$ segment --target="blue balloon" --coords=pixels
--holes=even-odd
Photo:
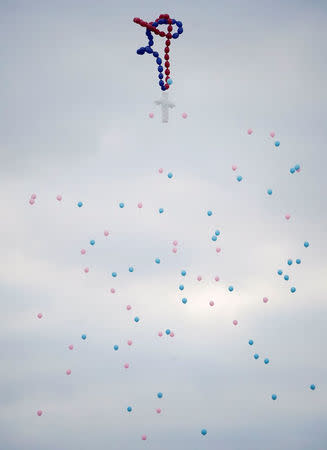
[[[315,390],[316,386],[313,384],[311,384],[310,388],[311,390]]]
[[[163,395],[160,391],[157,395],[157,396],[160,400],[163,396]],[[170,330],[167,330],[166,331],[167,334],[170,334]],[[167,333],[167,331],[169,331],[169,333]]]
[[[280,142],[279,141],[275,141],[275,146],[278,147],[280,146]]]
[[[162,62],[162,60],[159,56],[156,60],[156,61],[159,66]]]
[[[170,77],[167,81],[168,85],[172,85],[173,83],[173,81]]]
[[[81,201],[77,203],[77,205],[78,207],[82,207],[83,205],[83,203]]]
[[[170,171],[167,176],[169,176],[167,177],[171,179],[173,176],[173,175]]]
[[[161,79],[159,82],[160,87],[161,86],[164,86],[164,81]]]
[[[300,165],[298,164],[297,163],[294,167],[295,170],[299,170],[300,169]]]
[[[117,273],[116,272],[112,272],[112,277],[117,277]]]
[[[237,175],[237,180],[238,182],[242,181],[243,177],[239,175],[238,177]]]
[[[295,168],[291,168],[290,171],[291,174],[294,174],[295,172]]]
[[[168,335],[170,335],[171,331],[172,330],[168,329],[164,332]]]
[[[114,347],[113,347],[116,352],[119,348],[119,346],[118,345],[114,345]]]
[[[161,90],[164,91],[166,90],[165,86],[161,86]]]
[[[159,208],[159,212],[160,214],[164,212],[164,209],[163,208]]]
[[[119,203],[119,207],[121,208],[124,208],[125,204],[124,206],[124,203],[120,202],[122,203]]]
[[[160,264],[160,260],[161,259],[157,258],[155,259],[155,263]]]
[[[290,292],[291,290],[291,294],[292,293],[296,292],[296,288],[295,287],[291,287]]]
[[[248,341],[249,345],[253,345],[254,341],[251,339]]]
[[[135,317],[134,320],[137,324],[138,323],[140,319],[138,318],[140,317]]]
[[[254,354],[254,359],[258,360],[257,359],[259,358],[259,355],[258,354]]]
[[[265,360],[264,358],[264,363],[267,364],[269,363],[269,359],[267,357]]]
[[[184,290],[184,285],[180,284],[182,285],[179,285],[179,290],[182,290],[180,291]]]
[[[301,264],[301,259],[296,259],[296,264]]]
[[[128,271],[129,269],[129,273],[130,271],[131,273],[135,270],[134,269],[133,267],[129,267]]]
[[[293,262],[292,259],[288,259],[287,263],[288,265],[292,265]]]
[[[207,430],[206,429],[202,429],[201,432],[201,433],[204,437],[207,433]]]
[[[160,54],[156,51],[154,51],[153,54],[153,56],[157,58],[159,55]]]
[[[272,394],[272,397],[271,395],[272,400],[276,400],[277,399],[277,395],[276,394]]]
[[[161,73],[159,73],[158,76],[159,79],[163,79],[164,75]]]
[[[234,289],[234,287],[233,286],[229,286],[228,289],[231,293]]]
[[[152,44],[153,46],[153,40],[151,45],[151,41],[149,41],[149,46],[145,47],[145,51],[149,54],[150,54],[154,51],[153,50],[151,47]]]
[[[179,36],[178,31],[177,33],[173,33],[172,37],[175,39],[177,39]]]
[[[95,245],[95,240],[91,240],[90,243],[90,245],[93,245],[91,246]]]
[[[212,211],[208,210],[210,211],[207,211],[207,215],[210,216],[212,216]]]
[[[304,242],[304,247],[307,248],[309,247],[309,242],[307,241]]]
[[[183,298],[182,301],[183,304],[186,304],[187,303],[187,299],[185,298]]]
[[[186,275],[186,271],[184,270],[182,270],[181,273],[182,276],[185,276]]]
[[[268,195],[272,195],[272,189],[268,189],[267,191]]]
[[[127,407],[127,411],[130,412],[132,411],[132,407],[128,406],[130,407]]]
[[[218,230],[216,230],[215,233],[216,236],[219,236],[220,235],[220,231]]]
[[[283,271],[282,270],[278,270],[278,273],[277,271],[278,275],[282,275]]]
[[[289,276],[288,275],[284,275],[284,280],[287,281],[289,280]]]
[[[163,68],[160,64],[158,67],[158,72],[163,72]]]
[[[86,339],[86,334],[82,334],[81,338],[84,340]]]
[[[213,240],[211,241],[217,241],[217,236],[215,235],[213,235],[211,239]]]

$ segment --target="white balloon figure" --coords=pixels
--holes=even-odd
[[[157,105],[161,105],[162,117],[162,121],[163,123],[167,123],[168,122],[169,112],[169,108],[171,108],[175,107],[175,104],[168,99],[168,92],[167,90],[162,92],[162,96],[160,100],[156,100],[155,102]]]

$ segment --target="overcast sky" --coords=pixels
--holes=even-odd
[[[327,277],[326,136],[327,98],[326,79],[327,5],[325,1],[212,0],[171,2],[74,0],[0,1],[0,84],[1,220],[0,297],[1,301],[0,338],[0,450],[135,450],[147,448],[153,450],[326,450],[327,443],[326,281]],[[136,55],[136,49],[147,44],[144,30],[131,20],[136,16],[150,22],[163,12],[183,22],[184,32],[171,46],[171,77],[174,81],[168,95],[176,105],[167,124],[162,124],[160,108],[153,103],[161,96],[154,57]],[[162,56],[164,41],[156,37],[154,46]],[[158,337],[158,331],[173,330],[175,337]],[[291,176],[289,169],[299,163],[302,171]],[[279,269],[290,276],[289,282],[276,274]],[[216,229],[221,233],[216,242],[210,240]],[[36,192],[37,200],[32,207],[28,199]],[[172,253],[173,241],[178,240],[177,253]]]

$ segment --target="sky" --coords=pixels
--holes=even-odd
[[[0,450],[84,450],[95,449],[208,450],[323,450],[327,448],[326,278],[327,214],[325,195],[327,89],[326,30],[327,4],[323,1],[186,1],[159,3],[147,1],[0,1],[1,68],[0,73],[1,230],[0,287],[1,316],[0,321]],[[183,22],[184,33],[171,44],[171,100],[176,104],[167,123],[162,123],[160,108],[153,102],[161,97],[154,58],[136,55],[136,49],[146,44],[144,29],[132,22],[135,16],[151,22],[163,12]],[[164,43],[156,37],[154,46],[162,55]],[[172,330],[175,337],[158,336],[158,331]],[[291,176],[289,169],[299,163],[302,171]],[[277,274],[279,268],[291,278],[287,281]],[[38,195],[34,205],[28,204],[32,192]],[[221,232],[216,242],[210,240],[216,229]],[[176,254],[172,253],[173,241],[178,241]]]

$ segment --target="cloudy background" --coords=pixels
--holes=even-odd
[[[139,450],[218,450],[322,450],[327,448],[326,277],[326,115],[327,94],[326,31],[327,8],[326,1],[249,1],[155,2],[79,0],[0,1],[1,68],[0,73],[1,229],[0,289],[1,297],[0,358],[0,450]],[[145,43],[144,30],[132,22],[133,16],[152,21],[162,12],[184,21],[184,34],[172,44],[172,86],[169,97],[176,103],[168,124],[160,123],[160,109],[152,103],[160,96],[153,57],[136,55],[136,49]],[[181,269],[187,270],[183,293],[178,290]],[[282,145],[276,150],[268,132],[275,131]],[[158,330],[173,329],[175,338],[157,336]],[[287,258],[301,258],[303,264],[287,266]],[[291,176],[288,170],[298,162],[303,170]],[[291,277],[288,283],[276,273],[280,268]],[[222,231],[216,244],[210,240],[215,229]],[[27,202],[34,191],[38,197],[33,207]],[[172,254],[172,240],[178,240],[178,254]],[[162,54],[162,42],[156,38],[155,44]],[[164,399],[157,400],[156,392],[164,392]],[[201,436],[201,428],[209,430],[206,437]],[[45,411],[42,417],[35,415],[38,409]]]

